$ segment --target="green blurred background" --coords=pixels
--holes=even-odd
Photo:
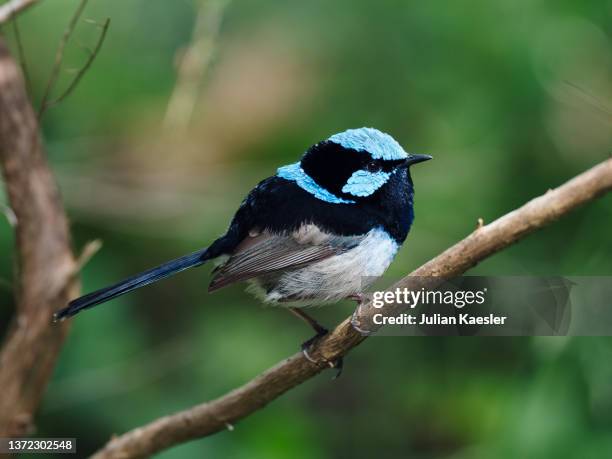
[[[82,19],[112,20],[104,48],[76,91],[65,102],[48,110],[42,123],[47,149],[71,219],[76,249],[99,237],[105,246],[82,271],[85,293],[206,244],[222,233],[242,197],[261,179],[275,173],[276,166],[294,162],[310,144],[350,127],[373,126],[392,134],[408,151],[432,154],[436,160],[414,169],[417,219],[407,242],[389,271],[389,279],[405,274],[473,230],[479,217],[490,221],[609,156],[612,123],[612,1],[512,0],[458,2],[382,1],[231,1],[224,9],[210,64],[198,82],[196,107],[188,123],[168,123],[167,110],[176,82],[176,62],[191,41],[197,11],[211,6],[188,0],[91,0]],[[228,431],[166,451],[158,457],[305,458],[409,457],[414,458],[612,458],[612,340],[608,338],[373,338],[347,356],[344,376],[332,383],[330,371],[300,386]],[[77,317],[40,411],[37,436],[78,437],[79,457],[98,449],[111,435],[225,393],[298,349],[311,331],[282,310],[261,307],[237,285],[208,296],[209,268],[202,267],[132,294]],[[612,275],[611,198],[607,197],[585,207],[476,267],[471,274]],[[18,18],[35,105],[39,103],[51,69],[57,44],[76,5],[75,0],[44,1]],[[12,314],[13,233],[6,220],[0,223],[0,321],[4,332]],[[93,47],[100,30],[95,24],[81,20],[69,45],[55,95],[68,83],[87,56],[81,45]],[[331,326],[352,311],[349,303],[314,311],[320,321]],[[14,30],[9,24],[3,31],[15,51]]]

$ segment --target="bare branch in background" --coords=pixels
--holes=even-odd
[[[346,319],[332,332],[321,339],[310,354],[319,364],[312,363],[299,353],[279,363],[244,385],[215,400],[157,420],[112,439],[106,446],[94,455],[94,459],[124,459],[145,457],[180,443],[207,436],[222,430],[231,429],[234,423],[260,409],[287,391],[309,379],[329,366],[325,363],[336,361],[367,338],[355,330],[353,323],[358,325],[372,316],[374,309],[369,302],[359,307],[353,316]],[[480,226],[470,235],[416,270],[391,287],[392,291],[398,288],[414,288],[423,276],[453,277],[461,274],[489,256],[506,248],[531,233],[554,221],[578,207],[612,190],[612,159],[608,159],[557,188],[546,193],[487,225]],[[396,309],[375,309],[376,313],[395,313],[401,306],[395,305]]]
[[[0,6],[0,25],[12,19],[12,24],[18,55],[26,85],[27,92],[31,93],[31,85],[25,53],[16,15],[20,12],[31,6],[39,0],[12,0]]]
[[[84,65],[80,68],[66,89],[60,96],[53,100],[50,99],[62,66],[65,48],[70,39],[83,12],[87,4],[88,0],[81,0],[66,29],[65,30],[57,50],[50,77],[48,81],[39,107],[38,118],[40,119],[46,110],[58,104],[71,94],[92,64],[98,54],[105,39],[108,28],[111,20],[107,18],[105,22],[100,25],[101,31],[97,42],[93,50],[89,51],[89,55],[87,60]]]
[[[11,0],[1,5],[0,6],[0,24],[3,24],[9,21],[13,16],[38,2],[38,0]]]
[[[612,117],[612,110],[602,102],[602,98],[597,96],[576,84],[569,81],[565,81],[565,84],[576,92],[583,100],[586,103],[597,110],[597,111],[606,116],[606,118],[611,119]]]
[[[17,218],[15,214],[12,209],[8,206],[2,203],[0,203],[0,207],[8,222],[13,228],[17,226]]]
[[[194,26],[190,43],[183,51],[178,60],[176,82],[166,109],[164,120],[164,125],[168,130],[183,132],[187,127],[193,114],[198,97],[202,79],[211,61],[224,10],[229,0],[201,0]]]
[[[31,94],[31,84],[25,51],[22,40],[17,18],[14,18],[12,22],[15,40],[17,47],[17,51],[20,65],[21,65],[26,87],[28,94]]]
[[[65,48],[87,3],[88,0],[81,0],[67,27],[64,32],[57,49],[52,70],[39,107],[38,118],[41,118],[45,110],[46,110],[48,101],[61,69]]]
[[[95,239],[88,242],[83,248],[77,260],[77,269],[80,271],[93,257],[102,247],[103,243],[100,239]]]
[[[37,118],[26,93],[20,68],[11,56],[3,40],[0,37],[0,163],[11,209],[16,219],[16,248],[19,270],[15,290],[17,311],[0,353],[0,437],[20,436],[32,430],[33,415],[41,399],[67,331],[66,325],[51,326],[52,312],[78,295],[78,283],[73,279],[76,265],[71,249],[69,228],[56,185],[47,164],[38,130]]]
[[[89,55],[87,60],[83,66],[78,70],[75,76],[63,93],[55,99],[47,103],[45,107],[43,107],[41,114],[45,110],[54,106],[60,103],[71,94],[90,67],[97,56],[105,39],[108,28],[110,24],[110,18],[107,18],[101,26],[101,32],[97,42],[93,50],[89,51]]]

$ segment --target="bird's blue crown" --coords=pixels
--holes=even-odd
[[[406,159],[408,155],[397,141],[393,137],[374,128],[363,127],[358,129],[349,129],[345,131],[331,136],[328,141],[336,143],[347,149],[351,149],[356,151],[369,153],[373,159],[390,160],[401,160]]]
[[[395,171],[395,165],[404,161],[409,156],[394,138],[376,129],[363,127],[358,129],[350,129],[331,136],[327,140],[315,145],[308,150],[300,162],[281,167],[277,171],[277,176],[293,181],[300,187],[317,198],[330,203],[339,204],[354,204],[356,198],[369,197],[384,185]]]

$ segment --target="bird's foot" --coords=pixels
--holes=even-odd
[[[351,325],[355,330],[361,334],[366,336],[372,333],[360,327],[359,315],[361,307],[365,303],[367,299],[367,295],[363,293],[358,293],[347,296],[347,299],[352,300],[357,302],[357,309],[353,313],[351,319]]]
[[[341,357],[334,361],[323,360],[323,361],[315,359],[310,356],[309,352],[311,348],[316,342],[329,333],[328,329],[321,327],[317,330],[317,334],[303,343],[302,342],[301,349],[303,354],[306,359],[312,363],[318,365],[324,363],[331,368],[336,368],[337,372],[332,379],[335,380],[341,375],[343,367],[343,358]]]

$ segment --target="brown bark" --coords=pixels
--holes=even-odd
[[[25,90],[23,78],[19,67],[11,56],[4,41],[0,37],[0,163],[10,205],[16,217],[16,255],[19,269],[15,289],[17,310],[0,354],[0,437],[24,435],[33,427],[33,414],[38,406],[53,369],[67,330],[67,324],[51,326],[52,313],[78,294],[78,287],[75,278],[76,265],[71,248],[68,223],[55,182],[47,164],[39,132],[37,119]]]

